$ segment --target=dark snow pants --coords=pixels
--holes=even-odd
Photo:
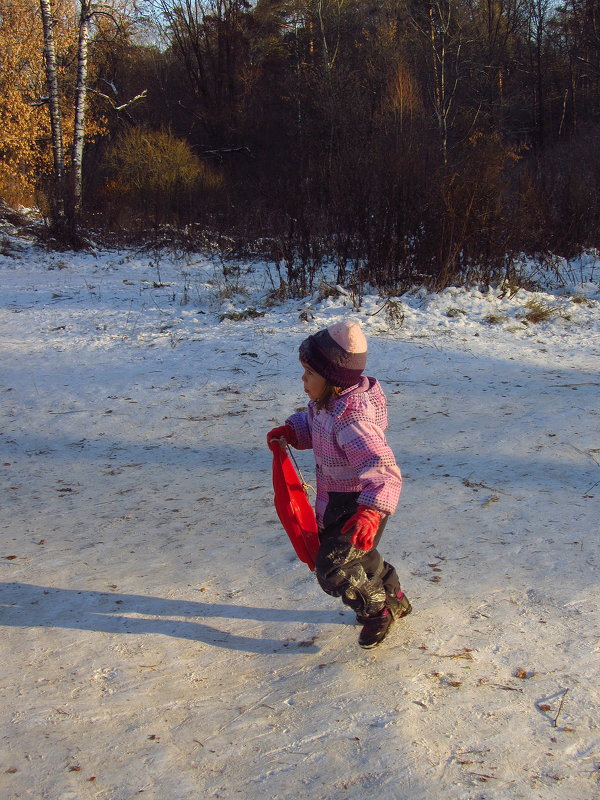
[[[387,517],[383,518],[376,536],[373,549],[365,552],[353,546],[350,540],[351,532],[342,534],[341,530],[351,516],[357,511],[359,493],[329,492],[329,501],[323,518],[323,528],[319,531],[320,545],[316,560],[316,575],[321,588],[330,595],[341,598],[343,602],[361,616],[367,616],[381,610],[385,604],[388,597],[397,597],[400,587],[399,579],[394,567],[385,561],[376,549],[386,524]]]

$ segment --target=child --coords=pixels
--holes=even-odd
[[[304,389],[309,399],[308,410],[291,415],[284,425],[269,431],[267,441],[276,439],[299,449],[313,449],[315,454],[317,493],[315,509],[319,531],[320,545],[316,560],[316,576],[325,593],[338,597],[356,612],[358,621],[363,625],[359,638],[359,646],[370,649],[383,641],[395,620],[411,612],[412,608],[402,590],[394,567],[385,561],[376,549],[388,519],[397,506],[402,482],[401,474],[384,436],[387,420],[386,399],[378,380],[361,375],[366,366],[367,342],[358,324],[353,322],[341,322],[310,336],[301,343],[299,351]]]

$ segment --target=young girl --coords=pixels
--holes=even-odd
[[[319,531],[320,545],[316,560],[316,576],[325,593],[338,597],[356,612],[358,621],[363,625],[359,638],[360,647],[371,648],[383,641],[395,620],[413,610],[402,590],[394,567],[383,559],[377,548],[388,518],[396,510],[402,483],[401,473],[384,435],[387,424],[386,399],[378,380],[361,375],[366,367],[367,343],[358,323],[341,322],[310,336],[301,343],[299,351],[304,389],[309,399],[308,410],[291,415],[284,425],[273,429],[267,434],[267,442],[276,439],[299,449],[313,449],[315,454],[317,493],[315,509]]]

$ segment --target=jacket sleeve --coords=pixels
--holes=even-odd
[[[309,415],[305,410],[294,414],[286,419],[285,424],[290,426],[294,431],[297,441],[297,449],[312,449],[312,436],[311,427],[309,421]]]
[[[393,514],[398,504],[402,483],[402,478],[393,453],[386,441],[383,431],[376,423],[362,418],[357,418],[351,415],[344,415],[337,421],[335,434],[338,444],[344,452],[352,468],[364,487],[359,495],[358,504],[372,508],[386,515]]]

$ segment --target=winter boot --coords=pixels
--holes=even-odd
[[[395,597],[388,597],[386,601],[386,606],[389,610],[394,620],[394,621],[411,613],[412,609],[412,606],[408,599],[401,589]]]
[[[359,620],[363,623],[363,627],[359,635],[359,644],[362,648],[367,649],[373,648],[382,642],[389,632],[394,622],[394,617],[388,608],[384,607],[380,612],[367,616],[361,616]]]

